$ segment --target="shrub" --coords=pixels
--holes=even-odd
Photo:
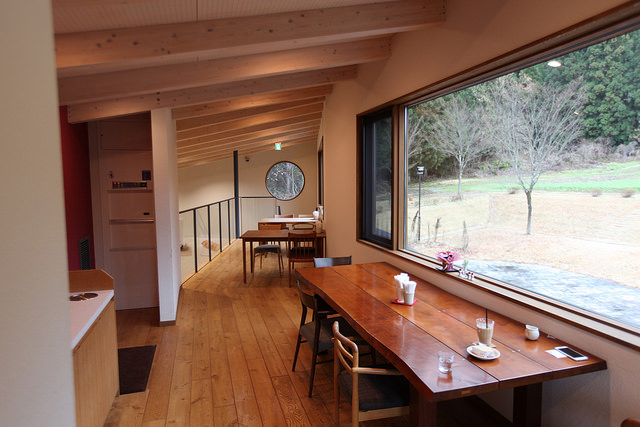
[[[510,187],[508,190],[508,194],[516,194],[518,192],[519,188],[520,187]]]
[[[591,190],[591,194],[593,197],[597,197],[601,195],[602,194],[602,190],[598,188]]]

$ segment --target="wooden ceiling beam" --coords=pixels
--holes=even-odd
[[[117,98],[155,93],[162,91],[171,91],[293,73],[351,65],[381,60],[390,57],[390,38],[380,38],[278,52],[172,65],[63,78],[58,79],[59,101],[61,105],[69,105],[106,100]]]
[[[332,92],[332,85],[319,86],[300,89],[287,90],[279,92],[253,95],[245,97],[216,101],[184,107],[174,108],[172,111],[173,118],[178,121],[197,117],[217,114],[275,104],[281,104],[289,102],[314,98],[324,97]]]
[[[218,135],[209,135],[177,143],[177,150],[202,147],[212,143],[223,144],[223,143],[236,144],[238,145],[248,140],[255,139],[261,139],[276,137],[280,135],[285,136],[292,133],[303,132],[309,130],[313,130],[319,133],[320,121],[318,118],[317,120],[310,120],[302,122],[297,122],[287,125],[270,127],[262,130],[236,135],[221,137]]]
[[[263,142],[267,144],[273,144],[277,142],[286,142],[297,139],[313,137],[317,137],[319,133],[319,125],[311,127],[302,128],[287,132],[276,133],[269,135],[254,137],[248,135],[242,138],[242,141],[234,141],[232,142],[227,139],[220,140],[218,139],[212,140],[205,143],[178,148],[177,153],[179,156],[188,155],[204,152],[212,149],[212,147],[240,147],[250,143]]]
[[[183,130],[176,132],[176,139],[178,142],[202,136],[220,133],[233,129],[247,129],[254,126],[276,122],[286,119],[302,117],[315,113],[322,113],[324,106],[323,102],[314,104],[308,105],[300,107],[249,116],[229,121],[215,123],[200,127]]]
[[[357,76],[357,66],[352,65],[324,70],[312,71],[254,79],[246,81],[213,85],[177,91],[171,91],[135,96],[125,97],[106,101],[69,105],[68,110],[68,123],[76,123],[137,113],[159,108],[172,108],[198,104],[254,95],[321,86],[341,81],[353,79]]]
[[[99,66],[110,65],[113,72],[118,67],[137,68],[140,64],[163,63],[200,58],[210,59],[269,52],[297,47],[306,47],[414,30],[442,23],[445,19],[445,0],[404,0],[351,6],[204,21],[65,34],[55,35],[56,61],[59,75],[75,75],[94,72]]]
[[[198,128],[229,121],[241,119],[257,115],[274,112],[285,111],[301,107],[312,105],[323,105],[325,97],[313,98],[295,101],[291,101],[286,103],[265,105],[259,107],[255,107],[239,110],[231,111],[186,119],[176,120],[176,131],[183,131]]]
[[[253,132],[281,126],[292,125],[309,121],[314,121],[322,119],[322,112],[318,112],[305,115],[306,116],[299,116],[261,123],[248,126],[243,128],[233,127],[220,132],[216,133],[220,138],[224,138],[241,135]],[[189,141],[189,139],[179,140],[178,144],[184,141]],[[192,139],[199,138],[197,137]]]
[[[274,150],[274,142],[268,141],[251,141],[235,147],[229,146],[224,147],[210,146],[208,150],[203,150],[197,153],[190,153],[178,154],[178,159],[183,160],[194,160],[221,153],[229,153],[237,150],[239,152],[255,148],[264,148],[268,150]],[[317,135],[307,135],[281,142],[282,145],[303,140],[307,142],[316,141],[317,139]]]
[[[195,160],[185,161],[178,160],[178,168],[182,168],[196,166],[213,162],[220,160],[231,158],[234,150],[231,150],[226,152],[222,152],[218,154],[199,158]],[[259,152],[270,151],[272,148],[264,147],[244,150],[238,150],[240,155],[244,155],[253,154]],[[294,145],[316,142],[311,138],[310,140],[306,140],[292,141],[283,146],[283,150]]]

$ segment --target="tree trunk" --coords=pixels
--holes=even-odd
[[[462,169],[463,168],[459,167],[458,188],[458,196],[461,197],[461,189],[462,173]]]
[[[532,190],[525,190],[525,192],[527,200],[528,212],[527,221],[527,225],[526,234],[529,235],[531,234],[532,209]]]

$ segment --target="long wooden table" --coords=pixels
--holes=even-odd
[[[401,273],[398,269],[386,263],[373,263],[337,267],[297,269],[300,282],[313,289],[351,324],[359,334],[398,369],[411,382],[411,425],[436,426],[437,402],[506,389],[514,389],[514,426],[540,426],[541,420],[542,382],[606,369],[606,361],[580,350],[577,346],[570,346],[590,357],[585,361],[577,362],[567,358],[556,358],[545,351],[567,343],[541,333],[537,342],[524,339],[524,324],[492,312],[488,314],[495,322],[493,342],[502,355],[498,358],[490,361],[477,359],[467,354],[467,347],[478,339],[474,319],[485,316],[485,309],[421,280],[412,278],[418,282],[415,295],[417,301],[412,307],[390,303],[395,296],[394,275]],[[451,374],[440,374],[437,368],[437,354],[438,350],[449,350],[457,354]]]
[[[248,230],[241,236],[242,242],[243,270],[243,280],[245,284],[247,282],[246,267],[246,257],[247,259],[246,243],[249,243],[251,260],[253,260],[253,242],[273,241],[278,242],[286,242],[288,238],[289,229],[283,229],[281,230]],[[323,232],[315,234],[319,240],[318,246],[320,250],[319,256],[322,256],[324,249],[324,242],[326,238],[326,234]],[[251,268],[251,272],[253,275],[254,269],[253,261],[250,264]]]
[[[288,225],[295,224],[313,224],[317,222],[317,220],[313,218],[304,218],[282,217],[274,218],[268,217],[270,218],[263,218],[258,221],[258,224],[284,224]]]

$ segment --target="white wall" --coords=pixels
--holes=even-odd
[[[636,382],[640,375],[640,353],[499,298],[469,288],[432,271],[404,261],[356,241],[356,218],[357,178],[354,166],[357,162],[356,121],[357,114],[460,72],[621,4],[620,0],[587,0],[579,2],[568,0],[544,0],[533,2],[495,0],[477,1],[447,0],[447,22],[440,27],[394,37],[391,57],[388,61],[360,66],[358,78],[354,81],[338,84],[328,100],[324,119],[325,203],[328,255],[352,253],[355,262],[388,261],[415,275],[484,306],[526,323],[535,323],[545,331],[594,353],[607,360],[609,370],[545,383],[543,390],[543,426],[618,426],[622,419],[631,416],[640,417],[640,392]],[[510,392],[502,392],[487,398],[510,417]]]
[[[4,57],[0,64],[0,178],[4,184],[0,190],[0,270],[3,274],[0,291],[0,424],[8,426],[75,426],[74,396],[68,294],[68,277],[61,151],[54,54],[52,19],[49,0],[5,0],[0,3],[0,50]]]
[[[244,155],[240,155],[238,160],[239,178],[239,193],[241,197],[270,196],[265,186],[265,179],[268,169],[276,163],[282,161],[290,161],[298,165],[305,175],[305,186],[300,196],[293,200],[285,202],[277,202],[281,207],[282,214],[292,213],[296,214],[305,213],[310,214],[315,209],[317,201],[317,150],[315,142],[284,147],[281,151],[272,150],[248,155],[249,161],[247,162]],[[233,158],[204,165],[179,169],[178,173],[179,187],[179,210],[184,210],[233,197]]]
[[[158,287],[160,322],[174,322],[176,318],[179,292],[181,284],[180,245],[180,236],[178,220],[178,193],[177,156],[175,122],[172,118],[171,110],[169,108],[151,111],[151,121],[153,148],[154,196],[155,204],[156,246],[158,273]]]

